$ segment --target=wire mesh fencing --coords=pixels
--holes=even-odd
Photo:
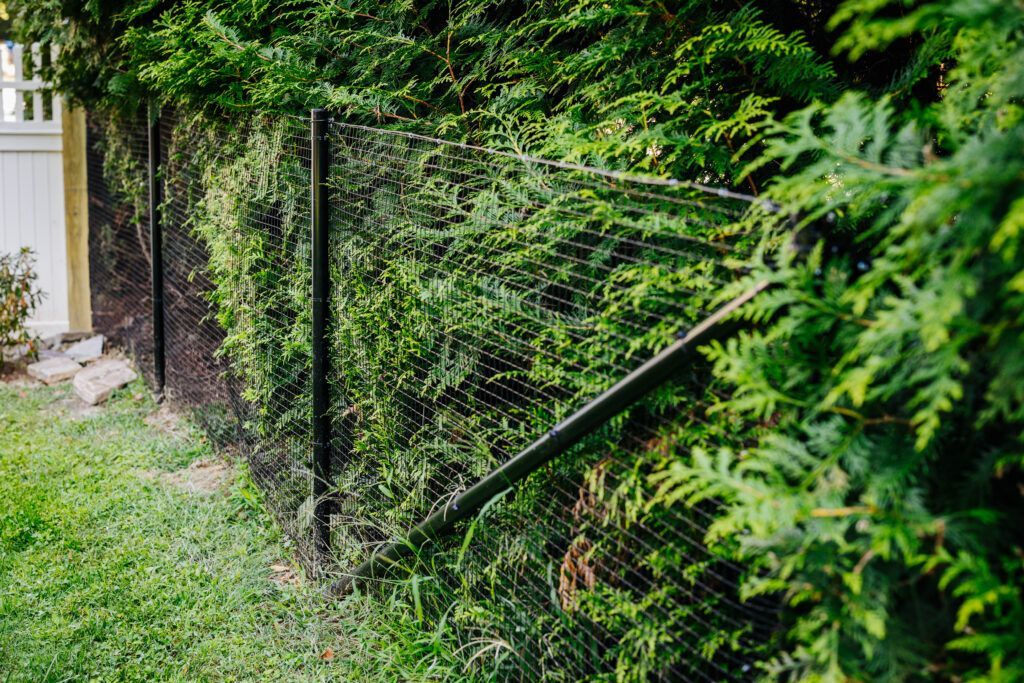
[[[129,352],[148,381],[153,383],[151,272],[151,235],[148,217],[147,162],[147,131],[145,120],[102,120],[90,115],[87,126],[87,152],[90,285],[93,325],[113,343]]]
[[[557,426],[714,313],[764,239],[751,198],[691,183],[656,181],[403,133],[334,122],[326,126],[327,165],[328,322],[330,461],[324,471],[313,468],[313,201],[314,144],[308,120],[286,117],[255,121],[241,130],[211,129],[165,115],[160,128],[168,400],[191,409],[220,445],[238,449],[308,567],[334,585],[353,585],[409,610],[425,629],[451,638],[470,672],[499,680],[743,680],[773,636],[777,621],[773,604],[741,599],[738,587],[745,570],[719,556],[702,542],[716,513],[713,506],[657,502],[657,474],[692,447],[710,440],[739,447],[740,432],[705,416],[715,388],[700,361],[656,380],[656,386],[514,486],[512,481],[428,543],[409,543],[411,529],[432,515],[454,514],[464,493],[543,438],[558,442]],[[142,290],[101,288],[93,296],[122,303],[95,321],[102,331],[132,327],[128,319],[149,301]],[[105,243],[97,213],[96,247],[139,257],[128,220]],[[373,573],[361,570],[383,550],[408,546],[404,559]],[[106,212],[138,211],[138,199],[124,191]],[[139,140],[126,135],[119,160],[135,158]],[[314,542],[317,525],[326,525],[327,554]],[[145,350],[128,338],[127,347],[145,364]],[[322,487],[314,486],[314,471],[328,472]]]

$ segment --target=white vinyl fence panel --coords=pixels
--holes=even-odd
[[[61,106],[59,99],[44,92],[45,84],[38,76],[45,56],[51,59],[55,52],[34,44],[27,50],[22,46],[0,45],[0,64],[3,68],[0,89],[2,108],[0,119],[0,251],[13,252],[27,246],[36,254],[39,286],[46,295],[29,326],[42,337],[68,329],[68,278],[62,151]]]

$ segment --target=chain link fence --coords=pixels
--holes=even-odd
[[[327,281],[330,285],[324,341],[330,441],[319,443],[314,430],[314,174],[318,154],[308,118],[267,118],[237,129],[165,114],[157,126],[163,238],[166,399],[192,413],[220,447],[240,453],[307,568],[334,589],[370,591],[421,621],[425,632],[453,638],[470,674],[497,680],[745,680],[779,629],[775,604],[741,598],[738,587],[746,569],[722,558],[703,543],[716,509],[658,497],[659,482],[690,449],[711,443],[743,449],[744,426],[706,415],[717,389],[699,356],[646,374],[649,390],[570,442],[558,428],[693,331],[736,295],[751,255],[764,248],[772,211],[751,197],[693,183],[655,180],[527,157],[514,149],[491,149],[332,121],[323,127]],[[90,120],[90,239],[95,327],[126,349],[154,382],[145,122],[102,121]],[[514,477],[506,466],[541,443],[547,454]],[[458,507],[482,480],[494,483],[470,510]],[[420,538],[410,530],[433,518]],[[319,446],[328,458],[318,466],[313,455]]]

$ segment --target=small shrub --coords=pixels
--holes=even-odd
[[[25,322],[43,299],[43,294],[36,285],[37,275],[34,268],[35,259],[31,250],[27,247],[14,254],[0,253],[0,349],[5,349],[23,344],[31,344],[32,340],[25,329]],[[0,356],[0,368],[3,361]]]

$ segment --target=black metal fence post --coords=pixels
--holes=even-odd
[[[151,233],[151,271],[155,389],[159,398],[163,396],[165,385],[164,287],[162,227],[160,213],[162,198],[159,175],[160,155],[160,111],[150,111],[149,120],[148,139],[149,222]]]
[[[314,109],[311,114],[312,268],[312,391],[313,481],[312,492],[314,503],[315,546],[319,559],[324,559],[330,547],[330,490],[331,461],[330,446],[332,426],[330,417],[328,336],[330,285],[328,248],[329,208],[327,185],[329,166],[328,118],[326,110]]]

